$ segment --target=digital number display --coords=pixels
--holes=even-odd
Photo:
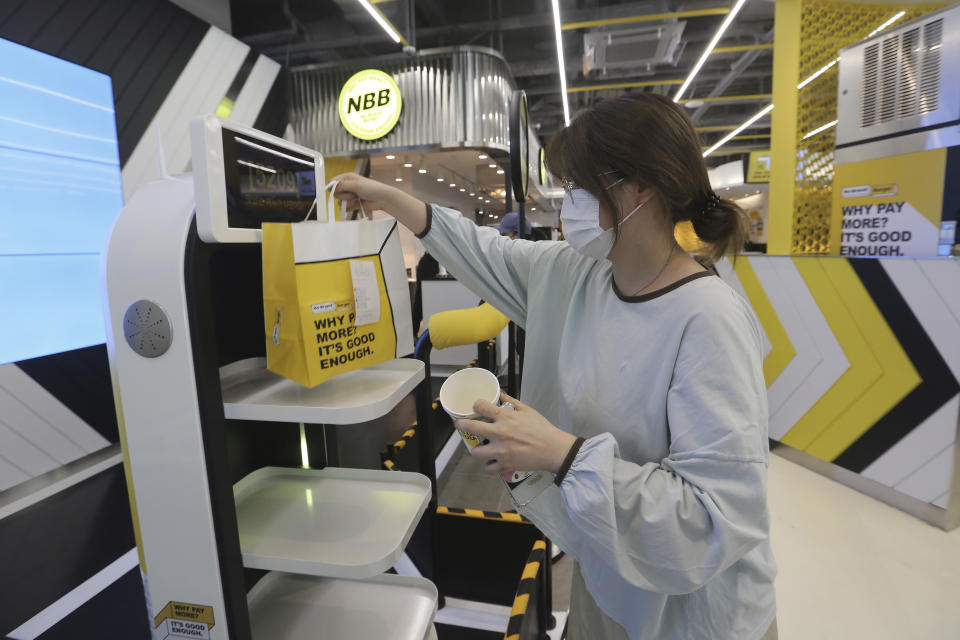
[[[314,203],[317,191],[313,157],[228,130],[224,127],[222,134],[228,221],[229,228],[260,229],[263,222],[296,222],[304,220]]]

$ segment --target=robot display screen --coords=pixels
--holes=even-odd
[[[311,156],[277,146],[224,128],[222,132],[222,140],[226,189],[228,227],[233,228],[260,229],[262,222],[294,222],[304,220],[311,211],[316,197],[315,171],[314,162]]]

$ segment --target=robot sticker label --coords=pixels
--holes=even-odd
[[[153,636],[154,640],[172,640],[191,639],[210,640],[210,629],[215,625],[213,607],[208,605],[200,605],[171,601],[155,616],[155,628]]]

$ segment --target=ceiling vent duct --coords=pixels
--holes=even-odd
[[[586,33],[584,39],[583,71],[585,76],[596,77],[617,77],[621,76],[653,74],[657,65],[677,65],[686,43],[681,39],[686,22],[680,21],[660,25],[599,30]]]

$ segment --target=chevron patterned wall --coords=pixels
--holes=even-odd
[[[960,410],[960,304],[957,285],[960,280],[960,261],[948,259],[849,259],[837,257],[756,257],[740,257],[734,267],[725,262],[720,275],[751,301],[766,334],[765,372],[770,406],[770,438],[881,483],[912,497],[945,509],[949,501]]]

